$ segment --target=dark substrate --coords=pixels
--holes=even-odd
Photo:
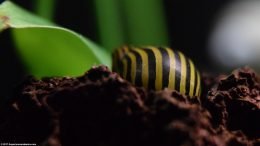
[[[243,146],[260,145],[260,88],[258,75],[248,68],[241,69],[236,71],[228,77],[221,76],[221,79],[206,75],[203,76],[204,89],[201,100],[201,104],[194,98],[184,96],[175,91],[165,89],[157,92],[153,91],[148,91],[142,88],[134,86],[120,77],[119,75],[110,71],[104,66],[91,68],[84,76],[76,78],[49,78],[38,80],[31,77],[26,80],[16,89],[12,98],[0,110],[0,142],[31,143],[36,143],[43,146],[135,146],[143,145],[156,146],[177,146],[181,145],[190,146],[204,146],[208,145],[215,146]]]

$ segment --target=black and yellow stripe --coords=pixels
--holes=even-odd
[[[140,48],[134,48],[124,47],[119,49],[114,53],[113,64],[113,70],[119,73],[124,78],[130,81],[134,84],[138,86],[143,86],[149,89],[160,90],[167,88],[174,89],[178,91],[183,94],[191,96],[200,96],[200,76],[193,63],[190,59],[184,56],[181,52],[173,50],[169,48],[148,47]]]

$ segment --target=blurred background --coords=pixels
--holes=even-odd
[[[238,67],[245,65],[249,65],[259,72],[260,40],[260,0],[246,0],[242,1],[228,0],[200,0],[196,1],[174,0],[138,0],[100,0],[80,0],[76,1],[66,0],[45,0],[45,3],[50,2],[49,9],[43,16],[62,26],[73,30],[83,35],[104,47],[110,49],[126,44],[139,45],[155,45],[168,46],[181,51],[194,61],[197,67],[202,71],[217,73],[229,72]],[[0,33],[0,63],[1,73],[0,86],[1,92],[0,96],[6,97],[17,83],[21,81],[29,74],[16,51],[15,45],[12,41],[9,30]],[[39,5],[44,0],[11,0],[15,3],[33,12],[42,14]]]

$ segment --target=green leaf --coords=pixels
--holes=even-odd
[[[83,74],[87,70],[93,65],[104,64],[111,68],[111,55],[100,48],[91,41],[76,33],[70,30],[60,27],[59,27],[52,23],[38,17],[20,8],[11,2],[7,1],[0,5],[0,31],[1,31],[7,28],[11,28],[14,35],[14,39],[16,43],[18,51],[31,74],[35,75],[36,77],[55,76],[75,76]]]

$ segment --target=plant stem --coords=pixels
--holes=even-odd
[[[35,3],[35,12],[40,16],[46,19],[51,20],[52,20],[54,13],[54,9],[56,1],[57,0],[36,0]]]
[[[127,28],[127,32],[129,40],[129,43],[136,45],[168,45],[169,41],[165,22],[165,18],[163,12],[163,5],[161,0],[123,0],[124,4],[124,9],[126,14]]]
[[[111,51],[112,51],[117,47],[118,47],[124,43],[124,38],[125,34],[123,32],[122,20],[120,16],[119,5],[117,0],[94,0],[96,8],[96,13],[98,25],[100,41],[101,45]]]

